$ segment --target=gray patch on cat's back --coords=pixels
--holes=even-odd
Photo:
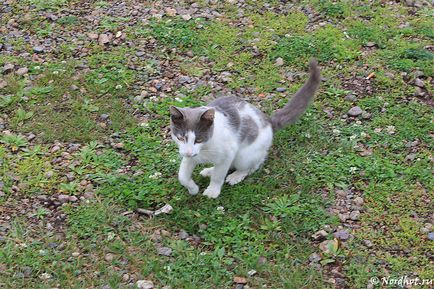
[[[241,121],[239,113],[239,109],[243,108],[246,104],[246,102],[236,97],[233,96],[229,97],[222,97],[215,100],[208,104],[208,107],[212,107],[216,108],[216,110],[225,115],[225,116],[229,121],[234,130],[238,132],[239,126],[240,128]]]
[[[254,120],[251,116],[245,116],[241,118],[240,137],[241,142],[247,141],[248,145],[254,142],[258,136],[259,132],[259,130],[258,126]]]

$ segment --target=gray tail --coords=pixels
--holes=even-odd
[[[310,70],[310,74],[309,78],[301,88],[297,92],[287,105],[286,104],[283,108],[276,111],[271,117],[271,121],[274,132],[284,127],[289,124],[295,122],[304,112],[313,98],[315,93],[319,86],[320,82],[320,72],[317,61],[315,59],[311,59],[309,64]]]

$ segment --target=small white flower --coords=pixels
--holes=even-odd
[[[352,173],[356,172],[358,169],[357,167],[350,167],[349,172]]]
[[[225,210],[226,209],[222,206],[218,206],[217,209],[217,211],[224,212]]]
[[[200,255],[203,256],[207,255],[207,253],[205,252],[201,252]]]
[[[171,271],[171,267],[167,265],[163,267],[164,269],[170,272]]]
[[[47,251],[42,249],[40,251],[39,249],[39,254],[40,256],[44,256],[47,255]]]
[[[34,69],[36,70],[40,70],[42,68],[39,66],[35,66]]]
[[[365,132],[361,132],[360,136],[363,138],[367,137],[367,134]]]
[[[309,133],[304,133],[304,136],[309,139],[311,138],[311,134]]]
[[[119,89],[117,90],[122,89],[122,85],[119,84],[115,86],[115,89]]]
[[[351,135],[350,138],[350,140],[353,140],[357,138],[357,136],[355,135]]]
[[[333,129],[332,133],[333,131],[333,134],[338,135],[342,132],[341,131],[337,129]]]
[[[46,280],[51,278],[51,275],[47,273],[42,273],[39,277],[42,279]]]
[[[112,232],[109,232],[107,236],[107,241],[110,241],[114,239],[116,235]]]
[[[183,102],[183,100],[177,97],[175,97],[175,100],[179,102]]]
[[[142,127],[146,127],[144,128],[149,127],[149,123],[147,122],[143,122],[139,125]]]
[[[57,71],[53,71],[53,73],[54,75],[58,75],[59,73],[59,71],[55,70]]]
[[[392,126],[387,126],[386,129],[387,133],[393,135],[391,134],[395,134],[395,126],[390,125]]]
[[[177,161],[176,159],[170,159],[169,162],[174,163],[178,162]]]
[[[149,178],[154,179],[159,179],[162,175],[162,173],[158,172],[156,172],[150,176],[149,177]]]

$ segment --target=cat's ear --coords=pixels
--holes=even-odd
[[[209,108],[211,109],[207,109],[201,116],[201,120],[202,120],[210,124],[212,124],[214,120],[215,114],[215,109],[213,108]]]
[[[171,118],[173,122],[181,122],[184,118],[184,116],[180,109],[174,106],[170,106],[169,111],[170,109]]]

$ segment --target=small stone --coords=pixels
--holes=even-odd
[[[122,31],[117,31],[115,35],[116,38],[120,38],[122,35]]]
[[[285,92],[286,90],[286,88],[282,87],[276,88],[276,91],[279,92]]]
[[[329,246],[331,245],[335,245],[336,240],[326,240],[321,243],[320,243],[319,247],[323,252],[327,254],[327,253],[331,253],[330,252]]]
[[[113,261],[114,257],[115,256],[111,253],[107,253],[104,258],[107,262],[109,262]]]
[[[356,97],[354,94],[349,94],[347,95],[346,95],[344,99],[348,101],[352,102],[356,101],[357,98]]]
[[[102,286],[101,289],[112,289],[110,285],[106,284]]]
[[[318,262],[322,259],[320,255],[316,253],[312,253],[309,257],[309,261],[313,263],[317,263]]]
[[[276,59],[275,64],[278,66],[283,66],[284,64],[284,60],[283,59],[279,57],[279,58]]]
[[[98,42],[100,45],[104,45],[110,42],[109,36],[106,34],[100,34],[98,38]]]
[[[258,271],[251,269],[253,270],[249,270],[247,273],[249,277],[250,275],[250,277],[255,275],[257,272]]]
[[[52,153],[54,153],[60,150],[60,147],[56,145],[52,147],[50,151]]]
[[[428,239],[433,241],[434,239],[434,232],[432,232],[428,233],[428,237],[427,235]]]
[[[16,73],[19,75],[23,75],[27,73],[28,73],[28,68],[26,67],[21,67],[23,68],[19,68]]]
[[[371,47],[376,46],[376,43],[372,42],[367,42],[366,45],[367,47]]]
[[[15,66],[13,65],[15,64],[7,63],[9,64],[5,64],[3,67],[3,73],[5,74],[9,73],[13,71]]]
[[[97,40],[99,36],[97,33],[91,33],[93,32],[87,34],[89,38],[93,40]]]
[[[108,119],[109,117],[109,115],[107,114],[101,114],[100,117],[101,120],[104,121]]]
[[[69,196],[64,194],[60,194],[58,197],[58,199],[63,205],[63,203],[67,203],[69,200]]]
[[[49,244],[47,245],[49,249],[53,249],[57,247],[58,247],[58,243],[53,242],[49,242],[51,243],[47,243]]]
[[[161,247],[157,249],[158,254],[160,255],[167,256],[171,256],[172,252],[172,249],[168,247]]]
[[[126,273],[122,275],[122,281],[124,282],[128,282],[130,279],[130,275]]]
[[[69,200],[70,202],[74,202],[78,201],[78,198],[75,196],[69,196]]]
[[[363,244],[368,248],[372,248],[373,247],[373,243],[369,240],[365,239],[367,240],[363,240]]]
[[[356,210],[354,212],[353,210],[350,214],[350,219],[355,221],[359,219],[360,217],[360,211]]]
[[[188,238],[189,236],[189,235],[186,231],[182,230],[179,232],[179,238],[183,240]]]
[[[339,230],[333,234],[334,237],[344,241],[348,240],[350,236],[349,232],[346,230]]]
[[[137,288],[140,289],[150,289],[154,288],[154,285],[152,281],[146,280],[138,280],[136,283]]]
[[[7,82],[6,81],[1,79],[0,82],[0,89],[2,89],[6,87],[7,86]]]
[[[353,203],[357,206],[362,206],[364,202],[363,198],[359,197],[356,197],[353,201]]]
[[[418,87],[422,88],[426,86],[425,85],[423,81],[419,78],[416,78],[414,84]]]
[[[77,257],[80,256],[80,253],[78,252],[74,252],[71,254],[73,257]]]
[[[319,230],[319,231],[312,235],[311,237],[315,240],[317,241],[322,240],[326,238],[328,234],[325,230]]]
[[[363,110],[358,106],[354,106],[356,107],[352,107],[347,113],[350,117],[351,116],[355,117],[363,113]]]
[[[116,143],[112,146],[117,149],[122,149],[124,146],[124,144],[120,142],[121,143]]]
[[[50,178],[54,175],[54,172],[50,170],[51,171],[48,171],[44,174],[45,178],[49,179]]]
[[[339,213],[338,216],[341,221],[344,222],[348,219],[349,219],[350,215],[347,213]]]
[[[36,137],[36,135],[32,133],[31,133],[27,136],[27,140],[30,141],[34,140]]]
[[[233,282],[239,284],[247,284],[247,279],[243,277],[240,277],[236,276],[233,278]]]
[[[371,113],[364,111],[362,114],[362,118],[366,120],[371,119],[372,115]]]
[[[183,20],[187,21],[191,19],[192,18],[191,15],[187,14],[181,16]]]
[[[166,8],[165,11],[166,15],[172,17],[176,15],[177,13],[176,9],[170,8]]]
[[[141,57],[145,55],[146,53],[143,51],[137,51],[136,54],[136,56]]]
[[[34,46],[33,49],[34,52],[37,53],[43,53],[44,51],[44,47],[40,46]]]
[[[94,197],[94,193],[92,192],[85,192],[83,195],[84,198],[87,199],[93,199]]]
[[[336,192],[337,196],[342,197],[342,198],[347,196],[347,192],[343,190],[336,190]]]

